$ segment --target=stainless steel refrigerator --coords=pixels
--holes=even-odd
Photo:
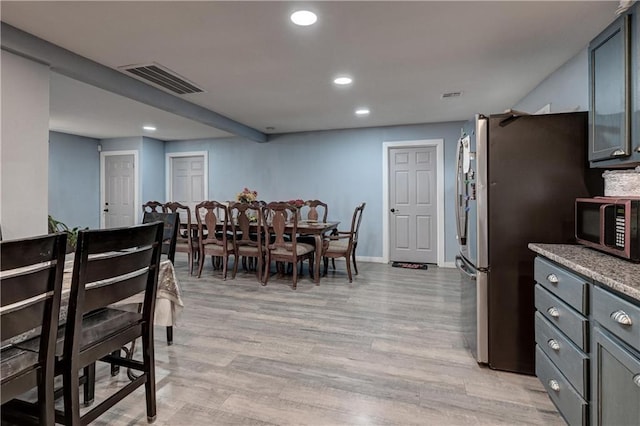
[[[530,374],[534,374],[534,302],[533,253],[527,247],[529,242],[574,243],[574,202],[577,197],[599,195],[602,183],[598,172],[589,169],[586,156],[587,140],[587,112],[574,113],[535,115],[500,114],[486,117],[479,115],[465,125],[458,145],[456,183],[456,213],[459,254],[455,259],[462,281],[462,323],[466,344],[478,362],[495,369]]]

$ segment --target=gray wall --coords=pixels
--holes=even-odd
[[[71,228],[76,227],[98,228],[100,224],[99,217],[99,190],[100,186],[98,140],[84,137],[55,132],[49,132],[49,214]]]
[[[142,151],[140,156],[142,189],[141,194],[141,204],[149,200],[165,200],[166,196],[165,163],[165,142],[143,136],[142,147]]]
[[[49,67],[3,51],[1,55],[2,70],[1,75],[1,108],[0,171],[0,222],[4,239],[12,239],[47,234],[48,165],[49,87]]]
[[[585,111],[589,110],[588,97],[588,52],[586,47],[544,80],[513,107],[517,110],[534,113],[547,104],[551,104],[551,113],[557,113],[575,111]]]

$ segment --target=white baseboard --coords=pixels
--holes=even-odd
[[[455,262],[445,262],[442,264],[438,265],[439,267],[446,268],[456,268]]]
[[[356,260],[359,261],[365,262],[380,263],[385,263],[382,257],[359,256],[356,256]]]

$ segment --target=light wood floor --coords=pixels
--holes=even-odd
[[[223,281],[207,261],[201,279],[188,276],[185,257],[179,254],[175,263],[185,308],[175,329],[174,346],[167,346],[164,327],[156,327],[156,338],[158,415],[155,425],[258,425],[269,424],[344,425],[516,425],[564,425],[536,377],[499,372],[478,366],[462,344],[459,321],[459,275],[455,269],[442,269],[432,266],[426,271],[395,268],[383,264],[359,263],[360,274],[349,285],[342,261],[337,263],[338,270],[322,278],[319,286],[314,285],[307,274],[299,281],[297,290],[292,290],[290,279],[272,277],[266,287],[259,286],[252,273],[241,272],[235,280]],[[146,424],[144,390],[140,389],[96,420],[95,424],[116,425]],[[97,392],[125,382],[125,373],[111,379],[105,367],[99,367]]]

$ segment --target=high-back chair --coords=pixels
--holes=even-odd
[[[230,218],[229,210],[227,205],[216,201],[205,201],[196,205],[196,216],[198,224],[198,233],[201,237],[199,241],[200,260],[198,271],[198,278],[200,278],[202,272],[205,256],[212,256],[212,267],[214,264],[214,257],[222,257],[223,277],[226,281],[229,255],[234,254],[236,264],[238,260],[235,243],[235,227]]]
[[[143,223],[151,223],[157,221],[163,222],[163,232],[162,255],[166,255],[167,259],[173,264],[175,260],[175,253],[177,250],[177,244],[180,225],[179,214],[174,212],[170,213],[166,212],[161,213],[155,212],[145,212],[143,216]],[[173,326],[169,325],[166,328],[167,341],[168,345],[173,345]]]
[[[324,273],[327,274],[328,264],[328,259],[345,258],[349,282],[352,282],[351,261],[353,261],[356,275],[358,274],[357,268],[355,251],[357,246],[358,238],[358,233],[363,213],[366,203],[363,203],[356,207],[352,216],[351,227],[349,231],[339,231],[329,236],[325,241],[325,246],[323,247],[324,269]]]
[[[142,207],[143,213],[148,212],[165,212],[164,204],[158,201],[148,201],[142,205]]]
[[[266,254],[266,249],[264,245],[265,240],[268,239],[268,228],[265,232],[265,222],[262,209],[258,203],[232,203],[229,208],[229,212],[235,223],[235,230],[237,257],[242,258],[243,262],[247,258],[251,258],[256,260],[256,276],[259,282],[263,283],[264,267],[264,258]],[[236,275],[239,261],[234,263],[233,278]]]
[[[174,264],[179,227],[179,217],[178,213],[154,212],[144,212],[142,223],[149,223],[157,221],[163,222],[163,233],[162,254],[167,256],[167,258]]]
[[[197,228],[197,223],[193,221],[190,207],[177,202],[169,202],[164,205],[165,211],[172,213],[178,213],[182,219],[179,222],[180,224],[177,235],[176,248],[175,252],[187,253],[190,274],[193,274],[193,269],[194,261],[198,259],[199,247]]]
[[[63,375],[64,412],[57,413],[57,422],[69,425],[88,424],[140,386],[145,385],[146,409],[148,423],[154,421],[156,416],[156,396],[153,322],[163,233],[163,224],[154,222],[130,227],[79,231],[69,299],[69,309],[64,331],[64,351],[57,370]],[[99,360],[141,371],[141,375],[80,416],[79,403],[79,371]],[[124,359],[118,356],[110,355],[138,337],[142,337],[142,360]],[[141,312],[122,311],[109,305],[128,298],[144,291],[144,302]]]
[[[12,399],[37,386],[37,413],[39,425],[54,425],[54,377],[55,347],[58,325],[67,234],[59,233],[50,235],[18,240],[0,242],[0,266],[1,308],[0,313],[1,341],[10,341],[25,333],[41,327],[39,335],[33,339],[37,342],[34,351],[20,349],[12,344],[2,347],[0,358],[1,386],[0,390],[3,419],[12,414],[14,422],[22,423],[19,419],[21,412],[18,405],[12,409]]]
[[[265,217],[271,217],[271,225],[272,239],[267,246],[267,255],[264,281],[265,285],[268,281],[270,273],[270,265],[271,261],[280,262],[288,262],[293,264],[293,289],[297,288],[297,263],[308,259],[310,263],[309,270],[312,271],[314,253],[315,249],[312,245],[304,243],[296,242],[298,218],[298,209],[291,205],[285,202],[275,202],[267,204]]]
[[[311,221],[321,222],[325,223],[327,221],[328,209],[328,205],[320,200],[308,200],[305,202],[306,210],[306,216],[304,219]],[[301,211],[305,210],[304,206]]]

